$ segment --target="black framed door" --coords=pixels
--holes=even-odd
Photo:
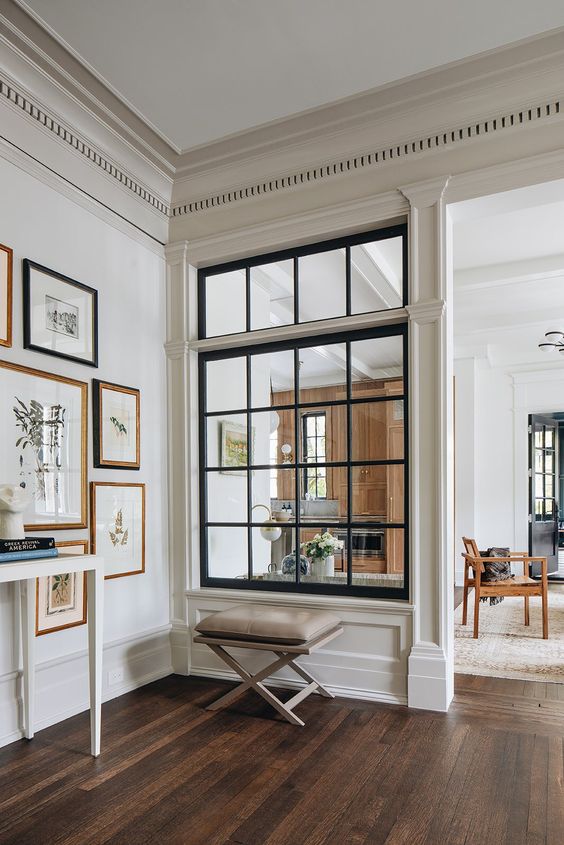
[[[529,554],[541,555],[547,558],[549,575],[558,572],[558,489],[557,485],[558,451],[558,421],[547,416],[537,415],[529,415]],[[532,576],[540,576],[540,564],[533,564]]]

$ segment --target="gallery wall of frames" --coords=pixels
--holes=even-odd
[[[78,250],[72,246],[72,232],[61,228],[60,249],[42,249],[41,239],[22,237],[20,225],[15,244],[10,225],[0,230],[0,483],[17,484],[28,492],[30,503],[24,517],[26,537],[53,537],[60,555],[102,554],[106,565],[106,592],[118,591],[115,603],[107,594],[115,624],[110,626],[110,635],[127,635],[132,628],[143,629],[139,618],[134,623],[129,601],[148,607],[147,619],[168,622],[168,584],[156,586],[152,566],[164,572],[164,554],[154,553],[164,545],[162,496],[152,491],[164,487],[164,394],[164,321],[159,288],[165,264],[157,255],[130,241],[129,254],[118,257],[118,241],[125,245],[126,237],[48,189],[25,178],[31,191],[41,191],[54,208],[64,202],[66,219],[81,217],[83,248],[89,249],[88,228],[92,227],[92,245],[101,252],[93,263],[91,274],[68,274]],[[68,630],[86,625],[86,584],[83,575],[69,572],[61,576],[37,579],[36,636],[58,642],[54,652],[65,652],[64,637],[73,637],[73,647],[80,641]],[[122,383],[124,358],[133,363],[137,354],[139,360],[126,369],[150,379],[151,389],[146,412],[144,390],[140,383]],[[136,277],[125,280],[122,293],[116,284],[117,265],[127,263]],[[143,368],[143,358],[158,351],[160,360],[152,373]],[[143,590],[127,588],[136,575],[154,582]],[[154,440],[151,448],[142,449],[146,417]],[[0,679],[9,659],[0,648]],[[144,455],[149,454],[151,483],[146,481]],[[146,293],[150,275],[155,286],[153,301]],[[125,622],[120,628],[115,611],[121,605]],[[139,282],[139,300],[127,293]],[[155,322],[151,337],[143,336],[143,328],[150,325]],[[149,609],[151,593],[160,606]],[[116,271],[111,273],[100,274],[100,265]],[[132,347],[124,357],[124,343]],[[60,263],[53,261],[54,253],[61,256]]]

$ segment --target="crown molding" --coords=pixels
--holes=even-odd
[[[48,133],[59,143],[64,145],[67,149],[80,156],[92,166],[96,167],[107,177],[131,194],[154,212],[167,218],[169,214],[169,206],[162,196],[158,195],[91,141],[86,139],[80,132],[46,107],[33,95],[21,86],[3,70],[0,76],[0,101],[37,125],[42,130]]]
[[[155,127],[100,75],[32,9],[22,0],[0,0],[0,34],[32,65],[46,74],[58,86],[111,127],[124,139],[170,176],[174,174],[175,162],[180,150]]]
[[[154,237],[84,192],[62,177],[4,139],[0,137],[0,157],[11,163],[93,214],[105,222],[164,259],[165,253],[163,244]]]
[[[176,163],[177,178],[188,177],[225,164],[233,164],[271,152],[287,145],[303,144],[329,135],[346,134],[372,121],[380,122],[391,113],[403,113],[424,103],[428,105],[435,101],[458,100],[473,94],[478,86],[490,88],[512,82],[517,69],[526,70],[527,74],[542,73],[553,61],[560,62],[564,48],[564,28],[560,28],[413,75],[346,98],[241,132],[182,152]]]
[[[171,211],[172,218],[205,212],[273,194],[325,182],[363,171],[369,172],[390,164],[475,143],[480,140],[503,134],[509,134],[532,125],[558,121],[562,124],[564,115],[564,97],[557,97],[516,107],[508,113],[502,110],[481,118],[475,118],[464,124],[459,123],[394,142],[390,145],[370,149],[330,161],[321,162],[306,168],[273,175],[265,180],[234,185],[219,192],[200,196],[189,201],[173,201]],[[176,179],[174,188],[177,194],[180,183]]]

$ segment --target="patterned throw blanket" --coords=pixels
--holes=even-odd
[[[509,557],[510,549],[502,547],[491,547],[486,551],[481,551],[479,556],[493,559],[484,563],[485,570],[482,574],[482,582],[496,582],[510,579],[514,577],[511,571],[511,563],[504,561],[495,561],[496,556],[498,558]],[[482,597],[480,602],[489,602],[491,606],[501,603],[503,600],[503,596],[493,596],[489,597]]]

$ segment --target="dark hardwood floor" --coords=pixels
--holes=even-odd
[[[229,686],[223,682],[172,676],[105,704],[103,716],[103,754],[97,761],[88,756],[89,730],[87,713],[40,732],[32,742],[20,741],[0,750],[0,845],[302,845],[560,845],[564,842],[563,701],[552,685],[458,676],[455,702],[447,715],[345,699],[326,700],[313,696],[298,707],[307,727],[298,729],[281,720],[258,696],[249,693],[227,710],[209,714],[203,708]]]

